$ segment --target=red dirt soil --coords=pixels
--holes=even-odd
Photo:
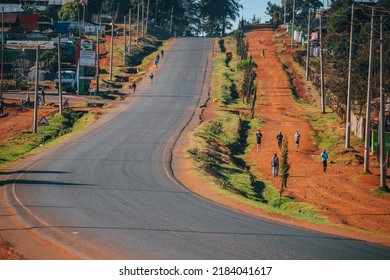
[[[261,129],[263,135],[261,151],[257,152],[256,147],[246,156],[246,160],[254,170],[261,174],[263,179],[271,181],[273,186],[279,189],[281,182],[280,178],[272,177],[271,166],[271,158],[276,152],[280,160],[280,152],[277,145],[276,136],[280,130],[289,141],[289,161],[291,165],[288,188],[284,190],[283,195],[292,197],[298,201],[307,202],[315,206],[327,220],[335,225],[320,225],[267,213],[235,201],[230,198],[211,191],[204,181],[198,178],[192,171],[190,160],[183,154],[179,160],[182,170],[176,174],[181,182],[195,192],[212,200],[240,211],[312,229],[339,235],[390,245],[390,196],[373,195],[372,190],[379,186],[377,158],[370,158],[372,174],[363,175],[363,165],[328,164],[327,172],[323,173],[320,157],[321,151],[316,146],[310,136],[312,129],[309,122],[301,116],[304,112],[296,109],[287,76],[284,71],[272,40],[275,33],[271,30],[263,29],[246,33],[246,37],[249,41],[250,52],[258,66],[258,103],[255,114],[265,121]],[[203,122],[213,118],[216,103],[208,102],[202,116]],[[294,134],[298,130],[301,137],[299,152],[295,152],[294,141]],[[252,128],[249,137],[254,137],[258,128]],[[260,53],[263,48],[265,52],[265,59],[261,58]],[[260,36],[261,44],[257,43]],[[332,160],[332,154],[328,160]]]

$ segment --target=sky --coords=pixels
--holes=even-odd
[[[261,18],[261,22],[263,23],[266,21],[270,20],[270,16],[266,15],[266,11],[267,3],[270,2],[274,4],[282,5],[281,4],[281,0],[240,0],[240,4],[244,7],[243,8],[240,12],[240,19],[242,16],[246,19],[252,19],[254,14],[256,15],[256,18]]]

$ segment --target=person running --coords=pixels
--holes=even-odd
[[[165,57],[164,56],[164,50],[161,50],[161,58]]]
[[[151,84],[153,84],[153,80],[154,76],[153,73],[150,73],[149,78],[150,76]]]
[[[260,130],[261,129],[259,129],[256,134],[256,148],[258,153],[259,151],[259,150],[261,147],[261,141],[263,136]]]
[[[154,65],[157,69],[158,62],[158,59],[156,57],[154,61]]]
[[[42,101],[44,105],[45,103],[45,92],[44,87],[42,87],[41,95],[42,97]]]
[[[132,87],[133,91],[133,95],[135,93],[136,89],[137,86],[135,82],[133,82],[131,87]]]
[[[297,153],[299,149],[300,135],[298,132],[297,130],[294,136],[295,142],[295,147]]]
[[[264,58],[265,58],[265,53],[263,48],[261,51],[261,57]]]
[[[276,137],[279,149],[280,151],[282,147],[283,138],[283,135],[282,134],[280,130]]]
[[[277,177],[278,176],[279,168],[279,160],[277,154],[275,153],[271,161],[272,171],[273,177]]]
[[[326,173],[327,165],[328,154],[327,153],[325,149],[321,154],[321,156],[323,167],[323,172]]]

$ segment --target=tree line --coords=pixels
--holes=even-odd
[[[173,28],[172,32],[176,32],[179,34],[184,31],[188,31],[195,35],[203,34],[209,36],[224,36],[232,27],[234,21],[239,17],[239,12],[242,7],[239,0],[81,0],[78,2],[68,2],[63,5],[60,10],[56,10],[53,6],[48,5],[46,9],[47,13],[56,20],[79,20],[84,17],[88,21],[92,20],[93,15],[99,15],[104,14],[121,19],[128,14],[131,8],[134,14],[138,13],[138,7],[145,21],[147,20],[149,26],[162,28],[171,31],[171,23]]]

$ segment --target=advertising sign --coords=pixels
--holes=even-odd
[[[92,50],[93,48],[93,40],[87,39],[81,39],[81,46],[80,44],[81,49],[86,50]]]
[[[96,52],[93,50],[81,50],[80,53],[80,57],[79,64],[80,66],[91,67],[95,67],[96,56]]]

